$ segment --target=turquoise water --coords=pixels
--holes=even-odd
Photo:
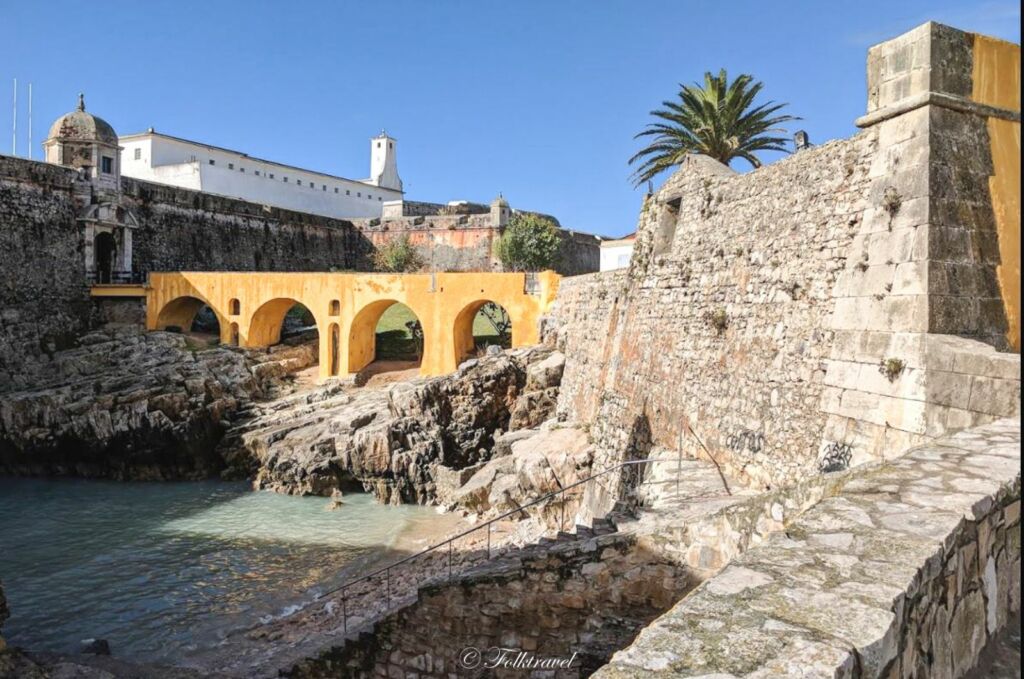
[[[77,653],[84,638],[107,638],[116,656],[152,662],[180,662],[198,651],[213,647],[228,632],[283,613],[383,558],[398,538],[427,532],[438,517],[433,510],[417,507],[385,507],[366,495],[347,495],[343,507],[328,512],[326,498],[302,498],[249,490],[247,485],[221,482],[135,483],[54,479],[0,479],[0,575],[12,615],[3,627],[7,642],[29,649]]]

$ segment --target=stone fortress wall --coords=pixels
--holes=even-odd
[[[0,155],[0,388],[13,382],[12,373],[23,370],[23,361],[46,360],[54,351],[71,346],[75,339],[89,328],[97,309],[90,302],[80,213],[103,198],[72,168]],[[178,188],[123,178],[119,206],[132,212],[138,223],[132,234],[134,266],[139,270],[180,270],[321,271],[366,268],[364,261],[371,246],[349,222],[293,212]]]
[[[465,202],[446,204],[402,200],[385,203],[381,219],[353,219],[354,224],[375,247],[407,235],[418,251],[427,269],[442,271],[500,271],[501,267],[493,252],[494,245],[510,215],[523,211],[505,207],[506,215],[499,214],[500,206]],[[560,275],[571,276],[593,272],[599,270],[600,238],[593,235],[560,228],[562,247],[559,259],[554,268]],[[546,218],[559,225],[557,218],[541,214]]]
[[[899,453],[944,433],[1019,413],[1020,360],[1018,331],[1019,265],[1005,245],[1019,242],[1019,213],[1005,207],[1019,204],[1019,182],[1003,181],[1010,168],[1001,158],[1019,159],[1019,82],[1015,110],[979,101],[990,71],[1019,73],[1019,47],[931,23],[872,49],[869,59],[870,114],[858,122],[866,129],[847,140],[828,142],[742,176],[705,157],[691,157],[643,206],[633,260],[626,273],[596,274],[565,281],[544,331],[568,357],[559,411],[588,425],[599,448],[596,467],[659,449],[682,446],[691,457],[713,456],[726,470],[756,485],[769,486]]]

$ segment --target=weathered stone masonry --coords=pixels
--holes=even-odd
[[[86,286],[81,234],[76,223],[77,212],[75,171],[68,168],[0,156],[0,297],[3,301],[0,311],[0,389],[7,387],[20,362],[32,356],[49,354],[71,345],[74,339],[87,325],[91,307]]]
[[[472,203],[461,203],[453,205],[407,201],[397,201],[385,204],[381,219],[358,219],[352,221],[375,247],[405,236],[418,251],[425,267],[435,271],[497,271],[502,269],[494,254],[494,245],[508,220],[515,212],[500,196],[489,206]],[[560,274],[570,276],[599,270],[600,239],[593,235],[560,228],[558,232],[563,244],[554,269]],[[557,225],[559,221],[550,215],[541,215]]]
[[[106,200],[72,168],[0,155],[0,331],[0,390],[11,384],[23,361],[44,360],[56,350],[70,346],[75,338],[87,330],[96,311],[89,299],[84,234],[79,217],[99,200]],[[207,194],[130,179],[122,177],[119,209],[131,213],[138,225],[133,232],[133,262],[138,270],[204,270],[319,271],[364,268],[363,261],[371,246],[349,222],[287,211]]]
[[[911,451],[898,461],[858,471],[837,496],[824,500],[761,545],[741,555],[642,632],[632,646],[620,652],[596,676],[609,679],[641,677],[827,677],[858,678],[961,677],[976,664],[983,648],[1020,610],[1020,422],[1012,418],[970,430]]]
[[[625,276],[601,274],[565,282],[546,330],[568,357],[559,410],[589,425],[599,448],[596,466],[624,459],[634,445],[630,434],[641,421],[650,425],[649,446],[675,449],[681,440],[687,454],[704,457],[703,443],[728,470],[765,486],[898,453],[949,431],[1019,413],[1020,355],[1002,352],[1011,342],[1009,299],[1000,289],[1001,242],[1015,235],[997,224],[990,185],[993,148],[1008,143],[986,133],[986,109],[971,102],[972,46],[982,39],[933,23],[871,50],[871,114],[859,122],[867,128],[850,139],[826,143],[742,176],[704,157],[691,157],[643,206],[633,260]],[[1019,112],[996,110],[997,115],[1019,120]]]
[[[135,213],[140,222],[134,245],[136,265],[144,271],[321,271],[366,269],[365,256],[371,251],[371,245],[350,222],[260,205],[214,195],[127,178],[121,178],[123,204]]]

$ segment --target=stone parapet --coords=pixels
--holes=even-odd
[[[983,647],[1020,611],[1020,420],[1016,417],[966,431],[910,451],[898,461],[873,468],[848,481],[840,495],[822,501],[765,542],[743,554],[640,633],[630,647],[618,653],[596,677],[810,677],[961,677],[976,664]]]

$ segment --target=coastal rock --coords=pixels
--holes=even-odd
[[[226,457],[237,460],[248,457],[250,468],[256,469],[254,487],[295,494],[329,495],[334,489],[354,484],[374,492],[381,501],[391,503],[446,503],[452,487],[463,482],[461,471],[492,459],[496,440],[504,433],[528,379],[529,368],[551,356],[548,349],[538,347],[488,355],[463,363],[454,374],[391,384],[387,389],[346,390],[343,384],[333,381],[314,390],[269,404],[259,416],[231,431],[225,441]]]
[[[453,504],[468,511],[481,514],[507,512],[584,479],[589,472],[593,456],[593,450],[585,431],[569,426],[557,426],[529,431],[530,435],[522,437],[511,445],[511,454],[489,461],[450,497]]]
[[[531,365],[528,370],[526,383],[522,394],[513,407],[509,425],[509,431],[534,428],[554,415],[557,408],[559,389],[566,362],[564,354],[556,351],[543,360]]]
[[[83,642],[82,653],[101,656],[107,656],[111,655],[110,643],[104,639],[90,639]]]
[[[150,480],[207,477],[221,472],[227,464],[214,449],[233,418],[239,417],[252,399],[272,393],[279,385],[280,370],[268,376],[254,367],[294,359],[302,363],[302,350],[289,346],[290,353],[272,356],[265,353],[198,345],[193,339],[167,332],[144,333],[132,328],[119,327],[93,332],[81,337],[77,348],[56,352],[45,368],[28,377],[34,388],[0,393],[0,473],[36,475],[68,475]]]

